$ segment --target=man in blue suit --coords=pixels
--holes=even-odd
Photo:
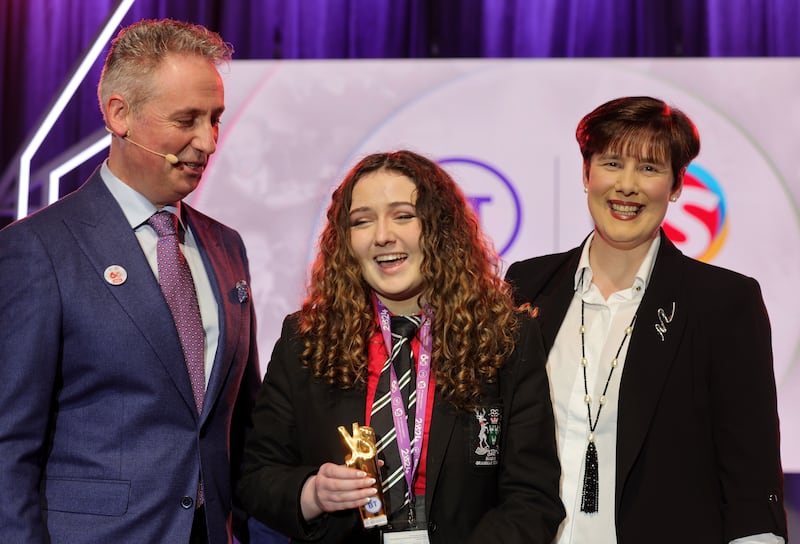
[[[108,158],[80,189],[47,208],[0,231],[0,490],[0,541],[20,543],[224,543],[233,541],[232,479],[236,476],[241,440],[260,378],[255,339],[255,324],[246,253],[239,234],[181,202],[196,188],[216,146],[225,92],[216,66],[230,59],[232,50],[218,35],[202,27],[169,20],[142,21],[122,30],[112,43],[97,90],[106,127],[113,136]],[[165,212],[180,242],[175,265],[185,272],[193,310],[176,310],[168,289],[158,232],[147,221],[157,212]],[[193,315],[195,349],[188,347],[184,313]]]

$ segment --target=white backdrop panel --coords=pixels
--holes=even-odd
[[[252,269],[262,363],[265,369],[284,316],[300,307],[310,261],[332,189],[356,161],[370,152],[410,148],[441,162],[463,187],[506,264],[526,257],[568,249],[580,243],[591,228],[581,184],[581,159],[573,133],[580,118],[600,103],[622,95],[652,95],[681,108],[697,123],[702,141],[702,152],[692,166],[683,195],[666,216],[669,233],[685,253],[758,278],[772,321],[785,471],[800,472],[800,323],[800,162],[800,59],[696,60],[478,60],[456,61],[235,61],[224,75],[227,106],[218,150],[200,187],[190,203],[240,230],[247,245]]]

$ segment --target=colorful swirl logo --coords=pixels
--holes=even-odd
[[[684,254],[705,262],[711,262],[723,246],[727,237],[729,226],[725,196],[720,185],[709,172],[692,163],[687,170],[680,199],[670,207],[663,225],[666,235]]]

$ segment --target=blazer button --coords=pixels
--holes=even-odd
[[[768,498],[769,502],[773,503],[777,503],[778,501],[778,496],[775,494],[770,494]]]
[[[180,501],[181,506],[185,509],[189,509],[193,507],[194,502],[193,498],[189,496],[185,496],[181,498],[181,503]]]
[[[435,533],[437,530],[438,526],[436,522],[434,521],[430,521],[428,524],[428,528],[431,533]]]

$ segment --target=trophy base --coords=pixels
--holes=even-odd
[[[362,518],[364,528],[369,528],[387,525],[388,521],[385,515],[377,516],[366,518]]]

